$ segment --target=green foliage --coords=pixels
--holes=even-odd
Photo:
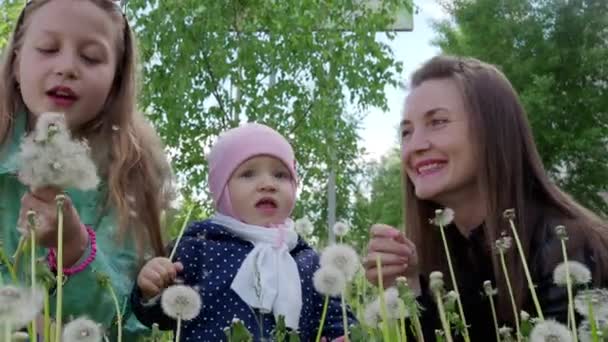
[[[3,51],[8,42],[8,40],[11,34],[17,18],[24,5],[24,1],[14,0],[0,0],[0,51]]]
[[[131,0],[129,4],[129,17],[140,41],[145,74],[142,101],[169,149],[187,194],[199,195],[205,192],[207,167],[204,156],[218,133],[243,121],[256,121],[270,125],[288,137],[295,149],[302,190],[294,217],[309,216],[321,234],[326,230],[327,204],[327,179],[331,167],[337,171],[337,217],[349,217],[352,211],[352,195],[356,189],[355,176],[361,172],[361,151],[356,130],[362,114],[372,106],[387,109],[384,89],[387,84],[396,85],[402,68],[386,44],[376,41],[376,32],[390,21],[389,13],[404,1],[384,1],[384,11],[374,14],[364,11],[356,15],[358,8],[349,1],[320,2],[311,0],[283,1],[259,0],[253,1],[235,0],[218,2],[194,0],[162,1],[152,5],[145,0]],[[350,24],[350,30],[318,30],[320,23],[340,25]],[[347,22],[343,18],[350,13],[355,18]]]
[[[560,0],[524,0],[502,1],[487,0],[467,1],[457,0],[446,7],[453,18],[436,25],[439,35],[436,42],[445,53],[472,56],[497,65],[502,69],[520,94],[534,131],[536,141],[545,166],[558,184],[584,204],[595,210],[608,214],[608,205],[597,193],[608,190],[608,152],[606,145],[608,134],[608,82],[608,43],[606,39],[608,23],[608,2],[601,0],[564,1]]]

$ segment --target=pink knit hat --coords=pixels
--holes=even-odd
[[[253,157],[261,155],[273,156],[283,162],[292,176],[294,196],[297,182],[296,163],[293,150],[290,144],[283,136],[273,129],[265,125],[254,123],[247,123],[227,131],[220,135],[211,150],[208,157],[209,169],[208,181],[213,200],[216,208],[220,213],[239,219],[233,211],[227,184],[234,171],[244,162]]]

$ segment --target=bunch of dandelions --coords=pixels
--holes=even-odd
[[[96,165],[92,160],[89,145],[84,141],[73,140],[68,128],[64,114],[49,112],[40,115],[37,120],[34,131],[24,137],[17,156],[19,165],[18,180],[35,192],[39,188],[50,187],[62,190],[73,188],[81,190],[88,190],[95,189],[99,182]],[[62,317],[63,283],[63,206],[65,199],[65,195],[61,194],[56,197],[58,226],[57,233],[57,300],[56,311],[57,329],[55,339],[60,340]]]
[[[66,342],[98,342],[102,341],[104,335],[103,334],[101,326],[97,323],[84,317],[80,317],[71,321],[64,326],[63,330],[62,339],[61,341]]]
[[[566,246],[566,242],[568,239],[566,229],[563,225],[559,225],[555,228],[555,232],[560,241],[564,261],[555,268],[553,273],[554,283],[561,286],[566,286],[568,297],[568,325],[571,329],[574,342],[578,342],[578,337],[576,325],[576,320],[574,311],[573,286],[587,284],[591,282],[591,273],[585,265],[576,261],[569,261],[568,258]]]
[[[320,263],[320,267],[315,273],[313,279],[313,284],[316,290],[325,297],[321,319],[317,333],[317,342],[320,341],[330,296],[341,296],[341,304],[343,317],[344,333],[348,342],[348,321],[345,298],[345,290],[348,283],[350,283],[361,266],[357,252],[350,246],[343,244],[336,244],[327,247],[321,254]]]
[[[443,332],[447,342],[452,342],[451,330],[449,322],[446,313],[444,305],[444,299],[443,297],[445,292],[443,276],[442,272],[438,271],[432,271],[429,277],[429,286],[437,307],[439,314]]]
[[[0,287],[0,327],[3,332],[3,339],[9,342],[13,331],[21,329],[33,321],[40,312],[43,304],[44,293],[40,289],[25,288],[9,285]]]
[[[512,238],[503,232],[498,240],[495,241],[495,250],[499,255],[499,259],[507,287],[508,292],[512,307],[513,313],[514,322],[516,327],[516,337],[518,342],[521,341],[522,336],[518,316],[518,311],[517,306],[513,292],[508,270],[505,259],[505,255],[507,251],[511,248],[512,244]]]
[[[469,342],[470,340],[466,319],[464,313],[464,309],[459,294],[457,282],[452,264],[451,257],[444,229],[448,225],[454,220],[454,211],[448,207],[444,209],[437,209],[435,212],[435,217],[431,221],[431,223],[439,227],[447,260],[453,289],[456,291],[456,301],[463,328],[463,336],[465,341]]]
[[[597,341],[601,340],[604,331],[608,326],[605,322],[608,321],[608,290],[599,288],[592,288],[579,291],[574,299],[574,307],[579,314],[585,318],[581,323],[579,337],[584,341],[583,337],[591,336],[593,341]]]
[[[48,186],[60,189],[75,188],[83,190],[88,190],[96,188],[99,181],[96,167],[91,158],[89,145],[84,141],[73,140],[68,128],[63,113],[42,113],[36,123],[35,130],[23,139],[18,157],[20,167],[18,173],[18,177],[21,182],[34,190]]]
[[[296,220],[294,226],[295,231],[300,235],[304,237],[306,237],[310,235],[314,232],[314,226],[308,217],[305,216]]]
[[[161,297],[161,307],[164,313],[177,321],[177,326],[175,340],[180,341],[181,325],[181,321],[190,321],[198,316],[202,307],[202,300],[199,293],[193,288],[189,286],[179,284],[177,285],[173,285],[164,290]]]
[[[511,229],[511,232],[515,240],[517,249],[523,268],[526,278],[528,286],[536,311],[538,319],[542,321],[544,318],[540,304],[538,299],[533,281],[527,264],[527,260],[523,250],[523,248],[514,222],[516,217],[515,210],[513,209],[506,209],[503,214],[503,218],[508,221]]]
[[[571,330],[574,342],[578,342],[578,337],[574,309],[573,286],[587,284],[591,282],[591,271],[583,264],[576,261],[570,261],[566,260],[556,266],[553,272],[553,279],[555,284],[559,286],[566,286],[568,295],[568,326]]]

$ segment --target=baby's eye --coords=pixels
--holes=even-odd
[[[254,172],[253,170],[244,170],[240,175],[241,178],[249,178],[253,177],[255,173]]]
[[[275,173],[275,177],[278,179],[289,179],[290,177],[290,176],[289,172],[285,171],[278,171],[276,172]]]

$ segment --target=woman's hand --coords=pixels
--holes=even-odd
[[[371,239],[368,245],[368,254],[364,259],[363,263],[366,271],[366,277],[372,283],[377,285],[378,279],[377,258],[380,258],[381,264],[382,278],[383,286],[387,287],[392,285],[397,277],[403,276],[407,277],[413,290],[416,290],[416,284],[419,289],[418,274],[418,260],[416,251],[416,247],[402,232],[395,228],[384,224],[374,224],[371,229]]]

